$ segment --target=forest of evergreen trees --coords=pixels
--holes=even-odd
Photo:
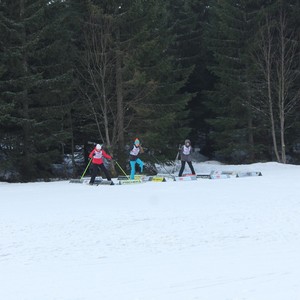
[[[203,156],[229,163],[248,163],[260,161],[276,161],[282,163],[299,163],[300,159],[300,0],[171,0],[0,0],[0,179],[27,181],[53,176],[51,165],[62,163],[67,154],[72,158],[75,176],[80,173],[81,168],[76,169],[75,154],[79,145],[87,155],[93,142],[104,143],[106,150],[125,166],[129,146],[137,135],[148,150],[149,162],[153,157],[161,161],[175,159],[178,145],[187,138],[191,139],[193,145],[199,147]]]

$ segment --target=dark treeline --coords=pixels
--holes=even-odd
[[[299,74],[300,54],[300,1],[224,0],[126,0],[0,0],[0,177],[26,181],[52,176],[51,166],[62,163],[67,153],[72,158],[75,177],[82,171],[76,168],[76,146],[81,145],[86,154],[94,142],[103,143],[108,151],[124,165],[127,158],[127,146],[138,136],[149,152],[149,159],[170,160],[175,158],[178,145],[186,138],[190,138],[206,157],[232,163],[249,163],[257,161],[299,162],[300,144],[300,78]]]

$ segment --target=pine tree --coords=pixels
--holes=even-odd
[[[5,33],[9,38],[1,50],[5,59],[6,68],[1,75],[1,108],[9,109],[1,121],[7,137],[3,143],[6,150],[6,160],[16,172],[20,174],[20,179],[26,181],[34,178],[47,176],[50,171],[50,164],[61,157],[59,149],[67,136],[63,128],[63,103],[66,92],[65,87],[70,81],[71,76],[68,69],[62,60],[67,56],[66,52],[62,52],[64,43],[59,26],[59,16],[54,8],[54,1],[33,0],[29,1],[19,0],[2,1],[2,20],[6,21]],[[61,6],[64,3],[58,2]]]
[[[188,103],[188,107],[189,113],[188,117],[189,127],[191,127],[190,137],[194,145],[203,147],[207,143],[207,139],[205,137],[208,127],[204,120],[207,118],[207,109],[203,103],[204,101],[203,90],[207,90],[211,87],[212,77],[207,70],[207,67],[209,59],[206,48],[204,37],[204,31],[209,9],[208,0],[197,1],[193,0],[187,1],[172,1],[172,5],[176,8],[173,14],[174,19],[176,24],[174,29],[177,37],[176,42],[177,50],[180,54],[180,62],[186,67],[193,68],[184,87],[180,90],[192,94],[192,98]]]
[[[232,1],[228,0],[211,3],[211,15],[206,37],[209,47],[213,54],[215,63],[210,69],[217,79],[215,85],[214,90],[208,93],[209,99],[207,103],[208,107],[214,112],[215,117],[207,121],[212,127],[210,136],[214,142],[216,153],[225,159],[233,161],[250,161],[254,159],[256,153],[261,151],[261,145],[255,143],[255,135],[260,134],[252,129],[255,128],[255,118],[249,104],[253,96],[254,92],[252,88],[253,69],[251,63],[251,55],[250,51],[255,33],[258,14],[258,10],[261,6],[255,1]]]
[[[187,118],[189,113],[187,105],[190,100],[192,95],[184,90],[187,80],[193,69],[193,62],[189,61],[185,55],[191,35],[191,30],[194,26],[194,22],[189,14],[191,8],[182,1],[167,1],[162,3],[157,8],[156,14],[148,29],[151,40],[142,48],[144,57],[140,61],[140,65],[144,71],[147,77],[151,79],[155,84],[154,93],[150,96],[148,101],[143,103],[139,108],[139,113],[141,129],[150,147],[157,150],[168,157],[172,157],[178,143],[187,136],[190,131]],[[161,146],[160,140],[164,141],[164,150]]]

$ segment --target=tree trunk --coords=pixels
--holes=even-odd
[[[266,16],[267,34],[267,42],[266,40],[267,45],[265,51],[266,57],[265,55],[266,63],[266,70],[267,90],[267,94],[269,110],[269,114],[271,125],[271,132],[273,143],[274,151],[277,161],[280,162],[280,158],[278,150],[276,134],[275,123],[273,108],[272,87],[272,79],[271,81],[272,73],[272,53],[273,49],[272,45],[272,41],[271,26],[269,22],[269,18],[270,17]]]
[[[123,96],[123,92],[122,71],[122,54],[120,48],[120,28],[118,28],[117,31],[117,41],[116,46],[117,44],[116,55],[116,86],[117,108],[117,136],[119,147],[121,151],[124,149],[124,111]]]
[[[30,140],[29,115],[29,107],[28,94],[27,87],[24,86],[22,101],[22,112],[23,120],[22,124],[23,134],[23,142],[24,164],[23,162],[25,172],[30,170]],[[22,76],[26,77],[28,73],[28,67],[26,51],[27,50],[23,50],[22,55]],[[20,23],[23,20],[25,11],[25,6],[24,0],[20,0],[20,13],[19,11]],[[22,30],[22,42],[23,46],[26,44],[26,35],[25,28],[23,25]],[[23,47],[23,49],[26,49],[26,47]]]
[[[281,159],[282,163],[286,163],[285,135],[285,96],[286,92],[285,88],[286,74],[285,70],[286,66],[286,44],[285,40],[286,28],[285,30],[286,22],[286,18],[284,13],[281,8],[279,22],[279,45],[280,43],[279,52],[279,61],[277,70],[278,76],[278,106],[279,112],[280,128],[281,150]]]
[[[277,143],[275,126],[275,122],[273,110],[272,92],[271,87],[271,81],[270,74],[271,70],[268,70],[267,82],[268,88],[268,97],[269,109],[269,113],[271,125],[271,132],[274,150],[276,158],[278,162],[281,162],[278,150]]]
[[[249,110],[248,117],[248,142],[250,146],[250,160],[253,162],[255,159],[254,148],[254,144],[253,127],[253,119]]]

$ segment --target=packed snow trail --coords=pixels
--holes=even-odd
[[[136,185],[92,186],[63,182],[16,184],[0,183],[0,299],[11,300],[92,300],[97,299],[120,300],[164,300],[168,299],[259,300],[298,300],[300,293],[300,263],[299,259],[300,239],[300,191],[299,187],[300,167],[269,163],[246,166],[221,166],[228,170],[260,170],[264,175],[260,177],[235,178],[220,180],[201,179],[187,182],[149,182]],[[195,165],[199,171],[213,166]]]

